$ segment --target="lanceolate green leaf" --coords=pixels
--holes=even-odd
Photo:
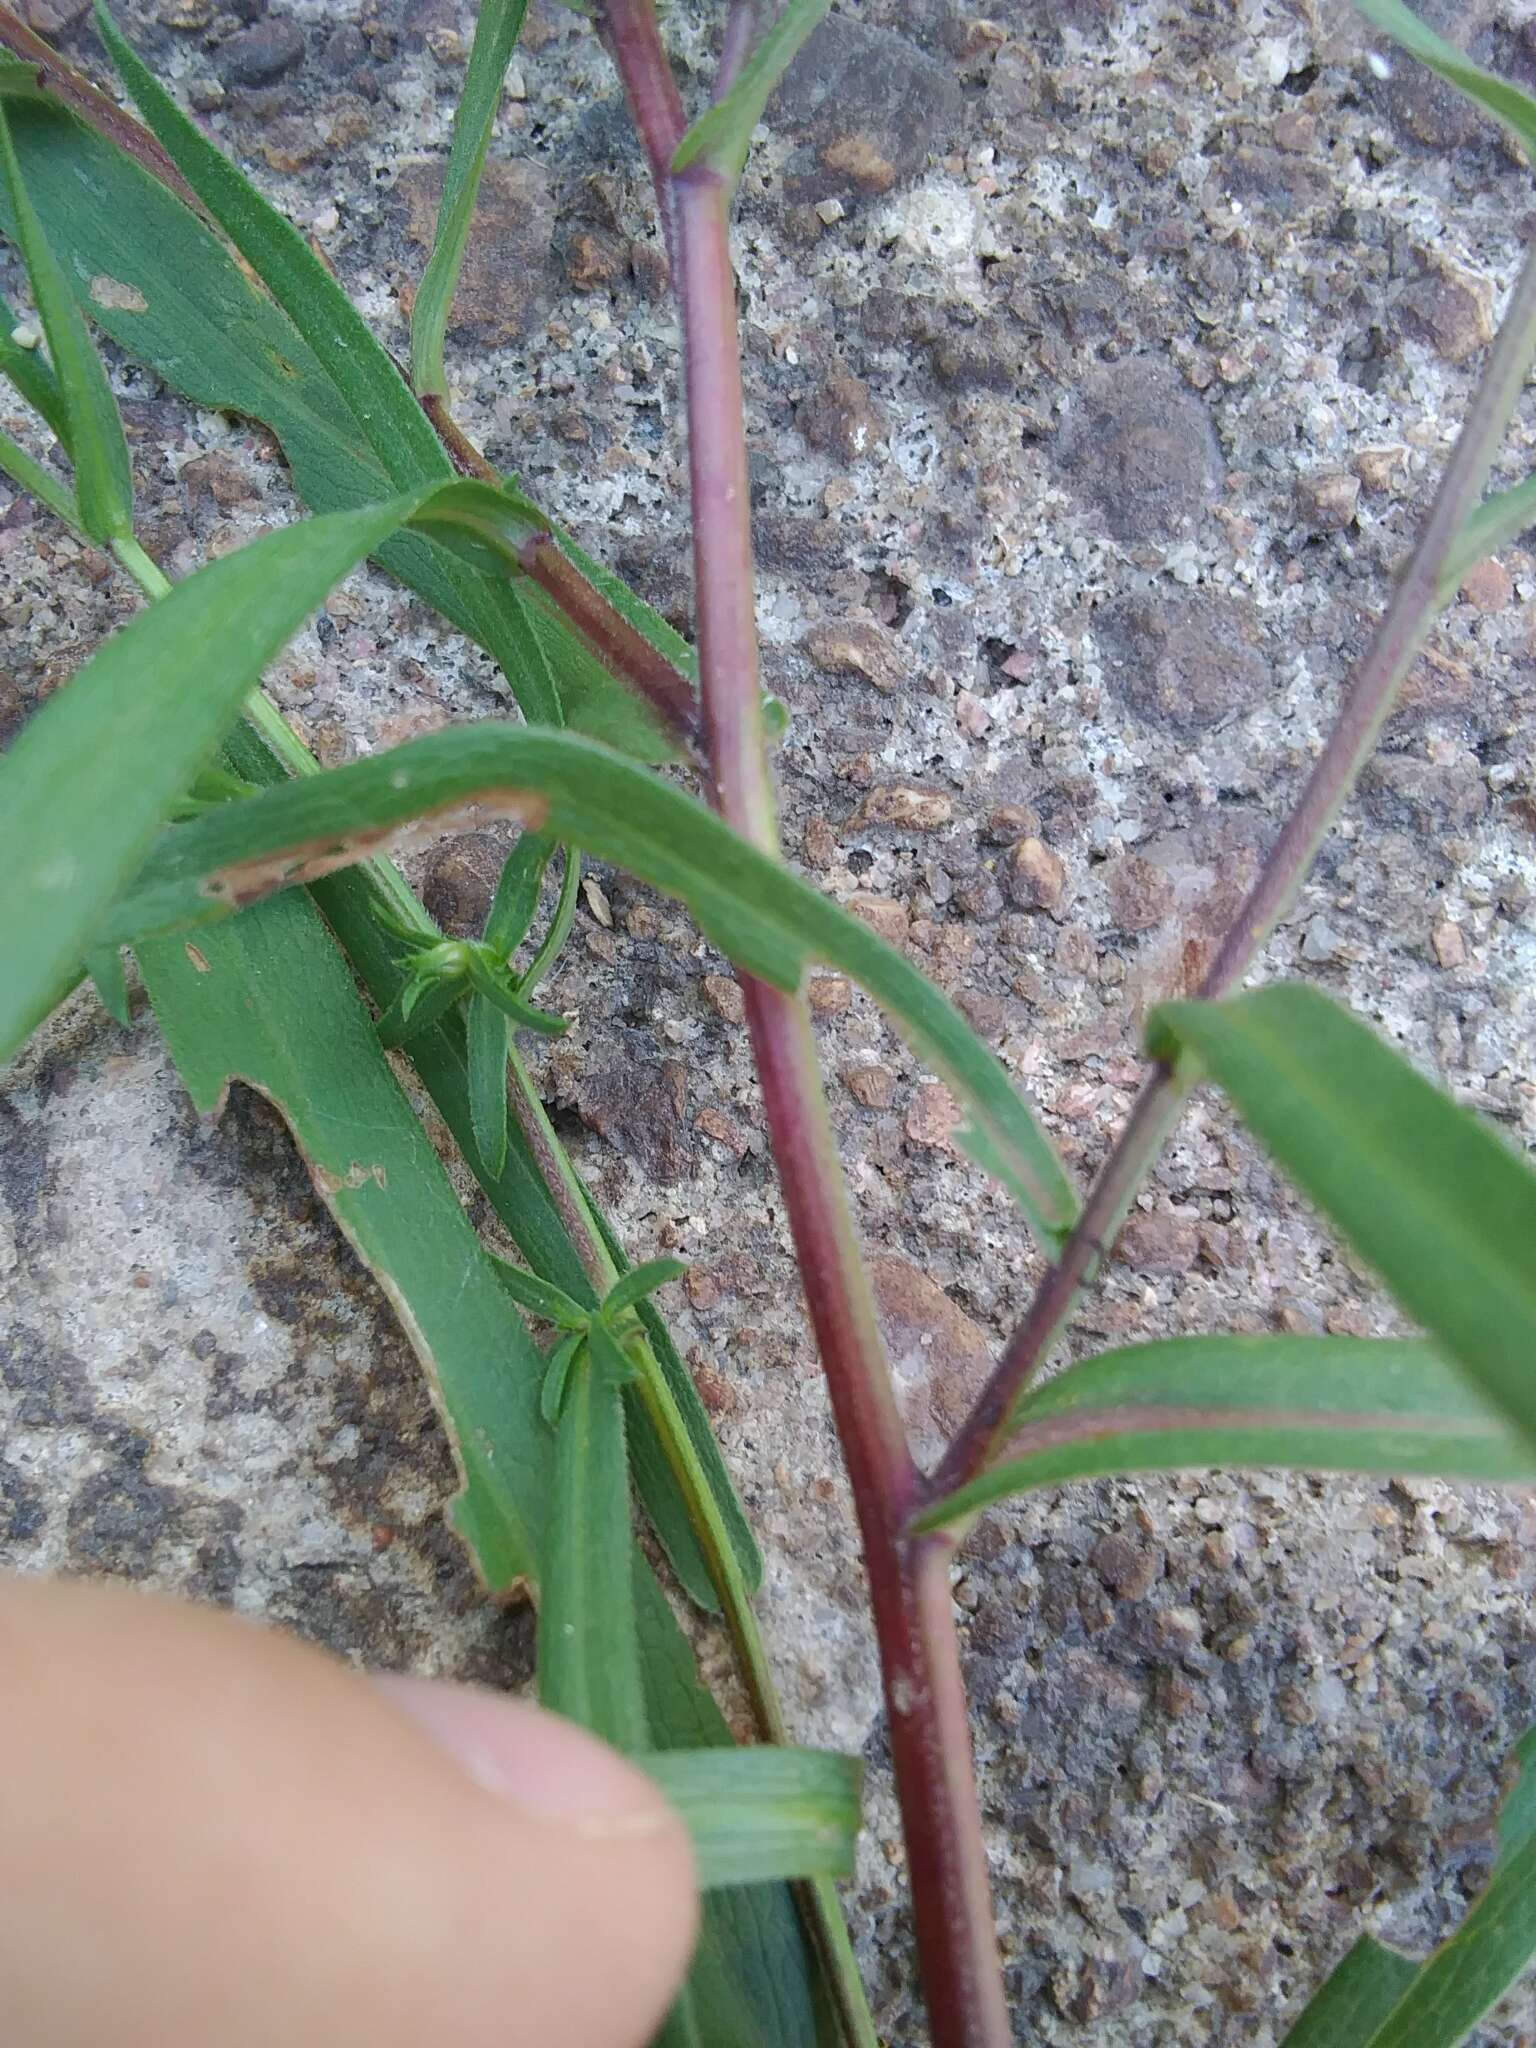
[[[612,1328],[624,1313],[660,1288],[681,1277],[687,1269],[683,1262],[670,1258],[658,1258],[633,1267],[623,1274],[602,1301],[603,1318]]]
[[[466,1019],[471,1113],[474,1121],[477,1148],[493,1172],[499,1173],[505,1160],[508,1138],[507,1070],[508,1019],[483,993],[470,996]]]
[[[1519,1741],[1514,1752],[1517,1774],[1515,1782],[1506,1796],[1499,1817],[1499,1855],[1501,1860],[1517,1855],[1536,1834],[1536,1726],[1531,1726]]]
[[[1076,1479],[1207,1466],[1430,1474],[1463,1480],[1536,1483],[1536,1449],[1457,1367],[1425,1342],[1336,1338],[1213,1336],[1160,1341],[1111,1351],[1077,1364],[1038,1387],[1019,1404],[1008,1457],[964,1488],[924,1511],[919,1528],[941,1527],[1010,1494]]]
[[[540,1702],[593,1730],[622,1750],[635,1754],[649,1747],[649,1725],[644,1699],[631,1567],[633,1543],[621,1389],[630,1371],[613,1338],[596,1324],[568,1370],[557,1429],[552,1521],[548,1532],[538,1637]]]
[[[734,184],[746,162],[753,130],[762,116],[772,92],[806,39],[829,11],[830,0],[790,0],[762,38],[730,90],[689,128],[673,156],[675,173],[700,162]]]
[[[712,1894],[704,1900],[703,1928],[685,2003],[702,2015],[702,2040],[711,2048],[827,2048],[831,2037],[817,2024],[819,1978],[786,1886],[760,1885]],[[595,1307],[586,1277],[514,1126],[504,1173],[492,1177],[475,1158],[467,1104],[462,1019],[454,1012],[415,1041],[412,1058],[462,1148],[477,1168],[497,1216],[541,1270]],[[699,1679],[694,1656],[644,1559],[635,1555],[634,1571],[651,1746],[664,1750],[689,1745],[729,1745],[732,1738],[718,1707]],[[373,884],[364,868],[327,876],[312,892],[378,1001],[388,1002],[401,974],[373,914]],[[250,730],[238,727],[230,747],[239,771],[255,782],[270,782],[278,771]],[[503,1262],[493,1261],[499,1285],[507,1279]],[[494,1430],[495,1409],[484,1420]],[[642,1302],[641,1318],[655,1312]]]
[[[413,500],[399,500],[367,511],[302,522],[208,566],[114,636],[29,722],[0,766],[0,862],[8,881],[0,901],[0,1058],[9,1057],[44,1011],[63,974],[77,963],[103,910],[139,864],[155,830],[209,758],[265,665],[335,583],[413,509]]]
[[[141,970],[173,1056],[196,1105],[205,1113],[219,1109],[230,1080],[243,1080],[268,1097],[292,1129],[317,1187],[353,1245],[380,1281],[419,1355],[444,1412],[465,1482],[452,1516],[491,1588],[502,1590],[536,1571],[544,1529],[550,1440],[538,1418],[543,1363],[380,1047],[345,964],[311,900],[294,891],[200,937],[195,947],[172,939],[138,948]]]
[[[1341,1007],[1306,986],[1276,986],[1221,1004],[1174,1004],[1153,1013],[1151,1035],[1189,1051],[1229,1095],[1265,1146],[1382,1276],[1399,1301],[1536,1442],[1536,1369],[1531,1342],[1536,1323],[1536,1176],[1480,1119],[1458,1107]]]
[[[448,396],[443,367],[443,342],[506,70],[526,12],[526,0],[481,0],[463,91],[455,116],[449,161],[442,192],[433,249],[412,311],[412,380],[417,393]]]
[[[720,1603],[702,1541],[689,1506],[690,1482],[709,1489],[745,1595],[755,1594],[762,1582],[762,1557],[727,1470],[696,1387],[654,1303],[643,1297],[635,1306],[665,1391],[666,1404],[679,1423],[686,1445],[650,1413],[646,1386],[638,1383],[626,1390],[630,1455],[636,1491],[680,1581],[690,1598],[710,1611],[719,1611]],[[589,1207],[615,1269],[622,1274],[629,1269],[623,1249],[597,1206],[589,1201]],[[680,1475],[675,1467],[685,1457],[693,1473]]]
[[[291,223],[267,203],[178,106],[122,36],[103,0],[96,0],[96,25],[110,56],[145,121],[200,200],[302,334],[345,401],[379,463],[400,491],[453,477],[453,468],[435,433],[398,371],[342,288]]]
[[[1069,1228],[1075,1204],[1065,1172],[1001,1067],[940,993],[873,932],[776,862],[752,848],[697,801],[596,743],[488,722],[429,735],[400,749],[271,792],[171,832],[112,921],[111,937],[217,912],[203,885],[233,900],[355,860],[362,839],[474,798],[518,809],[537,827],[585,848],[688,903],[713,942],[746,969],[782,987],[793,988],[812,959],[839,967],[861,983],[891,1014],[916,1051],[944,1078],[970,1115],[958,1140],[1010,1188],[1048,1242]]]
[[[243,1076],[274,1102],[291,1126],[340,1225],[383,1282],[430,1374],[468,1479],[453,1519],[491,1586],[504,1590],[536,1560],[545,1526],[549,1445],[535,1413],[543,1364],[507,1307],[495,1261],[484,1254],[430,1145],[373,1039],[349,974],[311,903],[296,891],[202,937],[195,961],[179,940],[141,949],[141,961],[162,1024],[198,1106],[216,1109],[228,1078]],[[811,2012],[813,1966],[785,1887],[761,1884],[706,1900],[703,1936],[689,1994],[710,2048],[822,2048]],[[650,1744],[663,1749],[732,1741],[718,1708],[699,1682],[692,1653],[642,1558],[634,1557],[635,1596],[640,1606]],[[326,886],[334,894],[351,875]]]
[[[132,480],[123,429],[105,371],[28,192],[14,145],[4,100],[0,96],[0,158],[17,235],[64,402],[82,524],[90,538],[101,545],[132,534]]]
[[[1362,13],[1406,50],[1472,99],[1515,135],[1536,161],[1536,101],[1514,85],[1472,63],[1462,52],[1433,31],[1400,0],[1355,0]]]
[[[824,1751],[763,1746],[744,1749],[697,1749],[646,1756],[643,1764],[685,1820],[692,1835],[701,1886],[705,1889],[781,1878],[851,1875],[863,1768],[858,1759]]]
[[[496,1267],[503,1285],[510,1297],[531,1314],[562,1329],[578,1333],[584,1331],[590,1318],[588,1313],[562,1289],[504,1260],[497,1259]]]
[[[118,949],[108,947],[87,955],[86,968],[102,1004],[114,1021],[127,1026],[131,1021],[126,975],[121,954]]]
[[[504,966],[526,936],[537,913],[541,884],[554,844],[544,835],[528,832],[521,835],[504,863],[484,932],[484,940],[496,953]]]

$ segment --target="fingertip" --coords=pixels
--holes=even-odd
[[[453,1761],[486,1798],[493,1840],[483,1849],[495,1894],[511,1903],[521,1895],[556,1932],[526,1945],[520,1998],[529,1997],[528,1971],[553,1976],[568,2002],[561,2040],[603,2048],[624,2048],[648,2041],[682,1983],[698,1928],[698,1893],[692,1844],[682,1820],[644,1770],[583,1728],[534,1705],[480,1688],[384,1674],[373,1681],[384,1698]]]
[[[337,2040],[367,2040],[372,2048],[418,2048],[423,2040],[474,2038],[493,2048],[641,2048],[661,2021],[686,1968],[698,1913],[692,1855],[684,1827],[643,1772],[577,1728],[498,1694],[415,1680],[381,1687],[288,1636],[160,1599],[79,1585],[0,1583],[0,1890],[10,1901],[0,1928],[0,1982],[6,1985],[5,2048],[79,2048],[110,2037],[121,2048],[332,2048]]]

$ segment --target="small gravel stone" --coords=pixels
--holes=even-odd
[[[907,908],[893,899],[871,895],[855,895],[845,907],[888,942],[899,947],[904,947],[909,936],[910,920]]]
[[[899,640],[885,628],[870,620],[853,619],[816,625],[807,635],[803,644],[811,662],[828,674],[857,676],[885,693],[901,688],[910,673]]]
[[[1325,918],[1317,917],[1309,921],[1303,937],[1300,950],[1302,959],[1312,965],[1327,965],[1337,958],[1339,950],[1339,938]]]
[[[947,1088],[937,1082],[924,1082],[915,1090],[905,1118],[904,1129],[906,1137],[914,1143],[930,1147],[947,1145],[960,1122],[960,1112]]]
[[[443,843],[432,855],[422,892],[425,906],[450,937],[479,938],[488,916],[506,855],[502,842],[484,833],[462,836]]]
[[[1450,919],[1440,919],[1432,926],[1431,943],[1435,958],[1440,967],[1447,970],[1459,969],[1466,964],[1467,952],[1464,934],[1460,926]]]
[[[1220,453],[1205,405],[1164,361],[1147,359],[1091,375],[1070,397],[1055,447],[1056,461],[1098,509],[1115,538],[1125,542],[1174,540],[1190,531],[1215,493],[1221,474]]]
[[[810,446],[833,454],[851,465],[873,454],[887,434],[882,410],[872,400],[867,385],[849,375],[834,375],[825,380],[816,393],[796,410],[796,425]]]
[[[1255,644],[1258,630],[1249,609],[1237,599],[1156,592],[1112,602],[1094,614],[1093,628],[1105,665],[1107,683],[1140,715],[1182,732],[1196,732],[1258,702],[1269,688],[1269,668]]]
[[[1428,275],[1405,291],[1399,307],[1407,330],[1430,344],[1443,361],[1454,366],[1467,361],[1490,342],[1493,330],[1487,292],[1467,275],[1448,268],[1443,274]]]
[[[1514,593],[1513,580],[1508,571],[1495,559],[1490,558],[1476,565],[1462,581],[1459,594],[1463,601],[1485,615],[1503,612],[1509,605]]]
[[[451,317],[450,333],[490,346],[503,346],[528,334],[544,310],[552,275],[551,248],[555,202],[548,173],[540,163],[494,158],[485,165]],[[408,166],[399,176],[395,188],[407,208],[406,236],[424,251],[433,245],[444,172],[441,164]],[[411,288],[402,293],[402,304],[408,312],[415,294]]]
[[[284,17],[272,17],[237,32],[223,44],[217,54],[217,61],[225,84],[252,87],[269,84],[301,64],[306,52],[305,38],[298,24]]]
[[[1059,911],[1065,894],[1066,870],[1063,861],[1040,838],[1032,836],[1024,839],[1011,849],[1004,862],[1004,884],[1008,898],[1017,907],[1027,910],[1042,910],[1053,916]]]
[[[839,14],[824,22],[807,40],[779,86],[765,116],[776,132],[802,145],[791,165],[788,186],[792,198],[812,204],[834,197],[850,204],[882,195],[914,176],[932,150],[942,150],[955,130],[961,110],[960,88],[950,67],[934,61],[901,36]]]
[[[1134,1960],[1092,1955],[1074,1970],[1057,1971],[1051,1978],[1051,1995],[1064,2018],[1085,2026],[1129,2009],[1137,2001],[1145,1978],[1140,1964]]]
[[[1360,477],[1346,471],[1324,471],[1300,480],[1297,487],[1297,510],[1303,522],[1318,532],[1339,531],[1349,526],[1355,519],[1361,487]]]
[[[1113,923],[1122,933],[1135,934],[1154,929],[1168,916],[1174,902],[1174,885],[1166,870],[1140,854],[1129,854],[1109,863],[1104,876]]]
[[[1135,1212],[1123,1225],[1114,1247],[1114,1257],[1137,1271],[1152,1275],[1176,1276],[1189,1272],[1197,1261],[1200,1243],[1198,1226],[1192,1221],[1158,1212]]]
[[[811,977],[807,985],[807,997],[813,1013],[822,1016],[833,1016],[845,1014],[851,1006],[851,984],[842,976],[824,974]]]
[[[883,785],[869,791],[849,821],[850,828],[899,827],[924,833],[938,830],[950,824],[953,816],[953,801],[946,793],[911,785]]]
[[[745,1004],[742,990],[733,976],[712,974],[703,977],[701,985],[707,1002],[720,1018],[731,1025],[742,1025],[745,1021]]]
[[[984,1333],[927,1273],[899,1254],[875,1254],[867,1261],[876,1307],[908,1419],[933,1431],[953,1432],[965,1418],[989,1371],[992,1350]]]
[[[879,1110],[889,1109],[894,1099],[895,1077],[889,1068],[877,1063],[844,1068],[843,1079],[849,1092],[862,1107]]]

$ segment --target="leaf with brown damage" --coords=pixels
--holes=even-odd
[[[543,1363],[382,1051],[341,955],[310,898],[294,890],[200,935],[197,961],[180,940],[155,941],[137,949],[145,984],[182,1076],[200,1111],[217,1111],[233,1079],[257,1089],[288,1123],[316,1186],[346,1237],[382,1285],[423,1365],[462,1477],[450,1516],[490,1589],[505,1594],[536,1573],[543,1534],[550,1439],[537,1410]]]

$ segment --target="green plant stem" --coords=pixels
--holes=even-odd
[[[918,1480],[896,1403],[831,1130],[805,1000],[742,975],[747,1020],[807,1304],[825,1372],[863,1540],[912,1880],[924,1988],[938,2048],[1001,2048],[1011,2035],[1004,2004],[948,1579],[949,1545],[903,1536]],[[715,801],[725,819],[763,851],[779,853],[775,808],[762,731],[740,358],[728,230],[731,186],[702,161],[674,177],[670,165],[680,131],[676,92],[649,0],[609,0],[602,23],[656,179],[658,202],[670,234],[685,357],[699,673]]]
[[[1428,519],[1368,651],[1354,674],[1333,731],[1197,992],[1202,1000],[1217,1000],[1235,989],[1299,890],[1320,846],[1370,754],[1441,604],[1445,567],[1476,508],[1536,352],[1536,255],[1528,254],[1509,300],[1495,346],[1448,464]],[[1018,1397],[1060,1332],[1080,1293],[1097,1273],[1114,1235],[1177,1116],[1187,1086],[1166,1063],[1155,1064],[1060,1256],[1046,1273],[1027,1312],[974,1406],[923,1490],[926,1500],[942,1498],[968,1483],[1001,1452]]]

